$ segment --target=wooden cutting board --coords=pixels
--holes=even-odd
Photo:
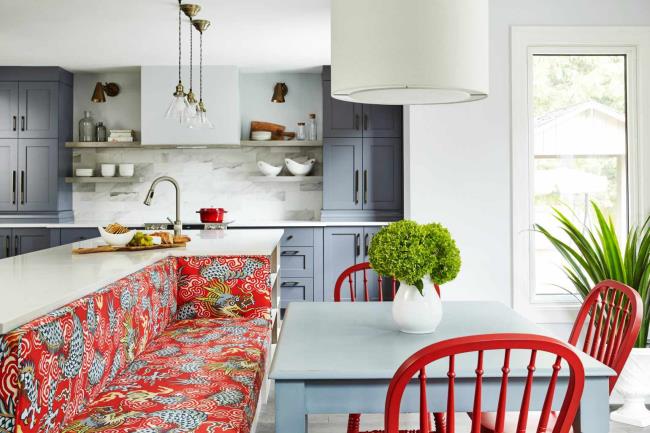
[[[175,244],[165,244],[149,246],[128,246],[120,247],[112,246],[108,245],[88,248],[76,248],[72,250],[72,254],[88,254],[95,253],[112,252],[135,251],[139,251],[161,249],[174,248],[185,247],[187,243],[179,243]]]

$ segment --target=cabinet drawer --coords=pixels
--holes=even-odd
[[[313,280],[310,278],[287,278],[282,280],[280,285],[281,293],[281,298],[280,307],[283,309],[287,307],[290,302],[296,302],[313,301],[314,297],[313,284]]]
[[[314,242],[314,230],[311,228],[286,228],[282,237],[281,246],[285,247],[300,246],[305,247],[309,247],[313,246]]]
[[[60,244],[63,245],[84,240],[95,238],[100,236],[98,229],[94,228],[73,228],[69,229],[61,229],[60,240]]]
[[[280,273],[283,278],[290,277],[313,277],[313,247],[289,247],[281,251]]]

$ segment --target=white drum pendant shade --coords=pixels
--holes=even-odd
[[[331,79],[332,97],[347,101],[374,104],[396,105],[453,103],[477,100],[487,97],[489,83],[488,64],[488,0],[332,0],[331,31],[332,38]]]

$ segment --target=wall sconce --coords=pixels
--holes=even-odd
[[[97,103],[102,103],[106,102],[106,95],[113,97],[119,94],[120,88],[116,83],[112,82],[107,83],[103,84],[101,82],[97,82],[92,96],[90,101]]]
[[[273,95],[271,101],[275,103],[284,103],[285,101],[285,96],[286,96],[288,92],[288,88],[285,83],[281,83],[279,82],[275,84],[274,89]]]

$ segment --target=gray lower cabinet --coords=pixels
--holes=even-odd
[[[291,302],[297,302],[314,301],[314,280],[311,278],[283,278],[280,284],[281,292],[281,300],[280,305],[281,309],[285,309],[289,304]]]
[[[14,228],[12,229],[0,229],[0,242],[2,246],[2,250],[0,253],[0,258],[16,256],[49,248],[51,244],[50,237],[50,230],[46,228]]]
[[[70,228],[68,229],[60,229],[60,245],[64,245],[89,239],[91,239],[101,236],[97,228]]]

